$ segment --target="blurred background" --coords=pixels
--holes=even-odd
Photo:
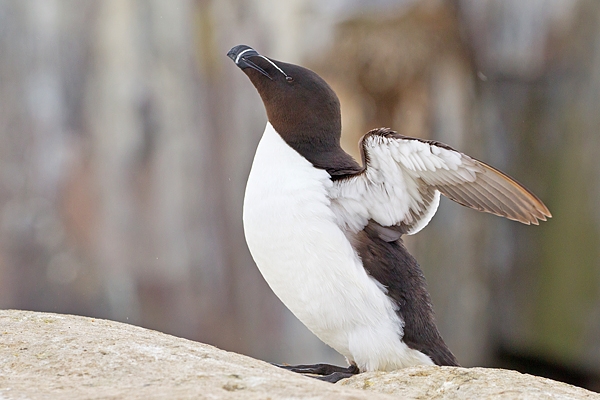
[[[512,175],[543,199],[555,217],[539,226],[527,226],[463,208],[444,199],[436,217],[424,231],[406,241],[426,273],[441,332],[463,366],[502,366],[554,378],[600,391],[600,207],[600,97],[600,3],[596,0],[286,0],[0,0],[0,307],[77,314],[127,322],[275,362],[304,363],[345,361],[309,333],[283,306],[264,283],[246,248],[241,222],[243,193],[252,158],[267,118],[254,87],[225,55],[233,45],[245,43],[274,58],[308,66],[324,76],[339,94],[342,105],[345,149],[356,155],[358,138],[369,129],[386,125],[404,134],[443,141]]]

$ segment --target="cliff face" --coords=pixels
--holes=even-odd
[[[362,374],[334,385],[307,378],[279,369],[261,361],[204,344],[121,323],[84,317],[24,311],[4,310],[0,312],[0,399],[45,398],[78,399],[97,398],[225,398],[262,399],[266,398],[357,399],[392,399],[399,395],[406,399],[503,398],[555,398],[600,399],[600,395],[562,383],[510,371],[478,368],[412,368],[390,373]]]

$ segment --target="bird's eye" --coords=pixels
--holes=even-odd
[[[293,82],[293,78],[290,76],[286,76],[286,78],[285,78],[287,82]]]

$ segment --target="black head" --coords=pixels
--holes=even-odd
[[[235,63],[249,78],[258,91],[264,103],[269,121],[281,136],[293,147],[300,152],[309,151],[329,152],[339,148],[339,140],[341,133],[341,118],[339,101],[336,95],[329,85],[315,73],[307,68],[270,59],[260,54],[249,46],[239,45],[232,48],[227,54]]]

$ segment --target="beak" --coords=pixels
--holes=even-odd
[[[237,45],[230,50],[227,54],[228,57],[231,58],[240,69],[250,68],[257,71],[268,78],[272,80],[271,76],[262,68],[256,64],[251,61],[250,58],[256,56],[263,58],[259,53],[250,47],[246,45]]]

